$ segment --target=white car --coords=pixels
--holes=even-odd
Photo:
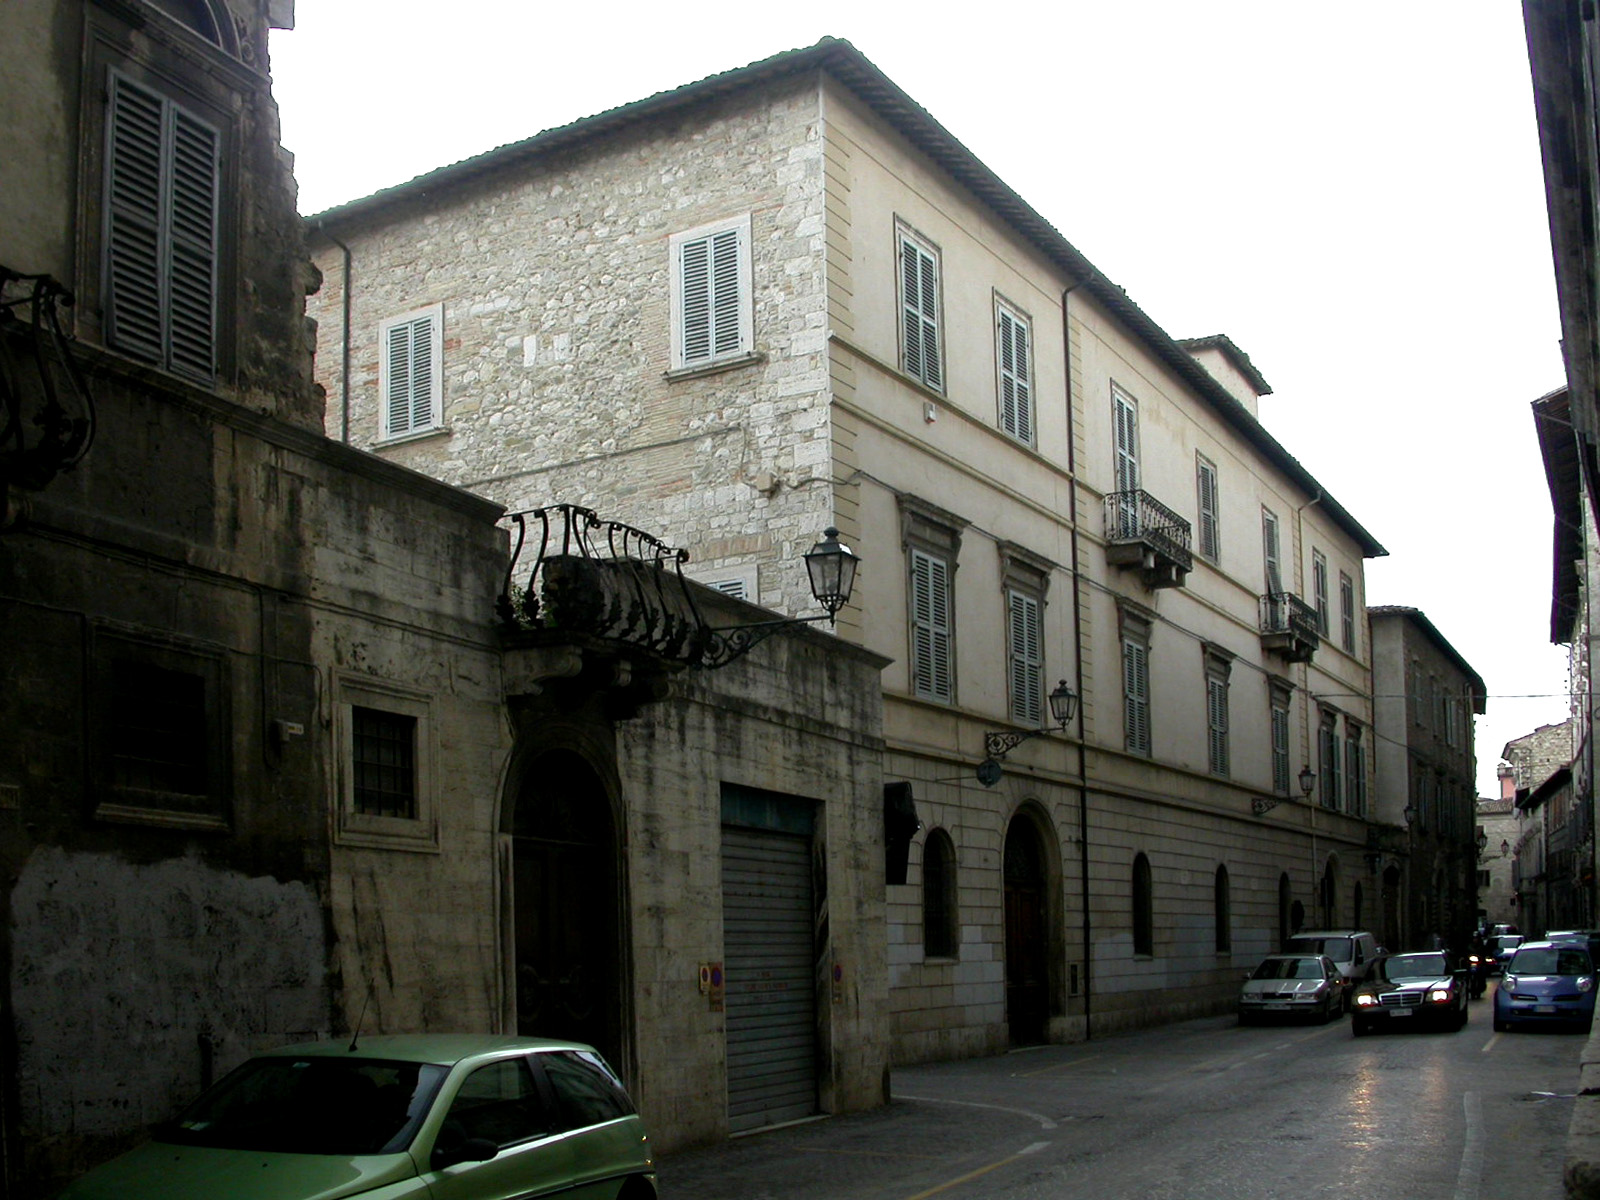
[[[1284,953],[1269,956],[1244,980],[1238,1006],[1238,1019],[1242,1025],[1261,1018],[1313,1018],[1326,1022],[1342,1014],[1345,1007],[1345,983],[1338,966],[1325,955]]]

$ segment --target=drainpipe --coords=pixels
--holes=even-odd
[[[341,349],[341,441],[347,445],[350,441],[350,406],[351,308],[352,251],[349,246],[328,230],[325,222],[318,221],[317,230],[342,251],[342,326]]]
[[[1072,368],[1068,298],[1082,284],[1081,280],[1062,292],[1064,379],[1068,443],[1069,507],[1075,660],[1075,686],[1080,699],[1077,714],[1077,751],[1079,787],[1079,842],[1082,931],[1084,953],[1082,985],[1085,1021],[1085,1041],[1092,1039],[1092,921],[1090,907],[1086,757],[1084,726],[1084,623],[1079,579],[1080,547],[1071,372]]]

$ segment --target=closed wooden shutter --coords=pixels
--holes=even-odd
[[[1034,435],[1031,395],[1031,353],[1029,328],[1027,322],[1002,306],[998,312],[999,368],[1001,423],[1006,432],[1022,441],[1031,443]]]
[[[1204,459],[1197,459],[1197,481],[1199,520],[1199,547],[1201,555],[1211,561],[1216,561],[1220,555],[1217,475],[1215,466]]]
[[[1042,671],[1042,639],[1040,623],[1040,601],[1035,597],[1011,590],[1008,594],[1009,622],[1011,712],[1015,721],[1036,726],[1042,722],[1043,710]]]
[[[951,651],[949,568],[945,561],[914,548],[911,552],[912,659],[913,691],[919,696],[947,701],[953,697]]]
[[[936,258],[913,239],[902,236],[901,241],[901,258],[904,364],[906,372],[934,390],[942,390],[942,368],[940,354],[938,318],[938,271]]]
[[[1123,645],[1125,704],[1125,735],[1128,752],[1148,756],[1151,752],[1151,738],[1149,702],[1148,647],[1133,639],[1125,639]]]
[[[164,96],[112,70],[108,87],[106,256],[107,340],[112,346],[193,378],[209,381],[215,373],[220,132]]]
[[[398,319],[384,326],[384,408],[383,437],[395,437],[433,428],[440,423],[439,383],[440,377],[438,356],[441,327],[438,309]]]
[[[682,365],[692,365],[739,353],[743,347],[741,281],[744,273],[741,268],[740,230],[734,227],[680,244],[681,327],[680,334]]]
[[[1209,737],[1209,764],[1212,774],[1227,775],[1229,771],[1228,722],[1228,689],[1226,681],[1216,678],[1207,678],[1207,702]]]

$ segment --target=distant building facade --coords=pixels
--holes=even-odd
[[[1486,690],[1481,678],[1420,610],[1396,605],[1369,608],[1374,651],[1379,781],[1377,817],[1394,831],[1385,839],[1398,853],[1386,862],[1382,936],[1391,949],[1423,948],[1435,934],[1463,948],[1477,922],[1476,771],[1472,717],[1486,711]]]

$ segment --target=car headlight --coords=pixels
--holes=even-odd
[[[1582,976],[1577,981],[1577,987],[1582,992],[1590,991],[1594,986],[1594,981],[1592,976]]]
[[[1516,977],[1509,973],[1504,975],[1501,984],[1501,991],[1508,991],[1516,986]]]
[[[1355,998],[1355,1004],[1359,1007],[1369,1007],[1377,1005],[1377,997],[1371,994],[1358,994]]]
[[[1431,990],[1428,995],[1429,1002],[1442,1003],[1449,1002],[1451,996],[1449,990],[1440,988]]]

